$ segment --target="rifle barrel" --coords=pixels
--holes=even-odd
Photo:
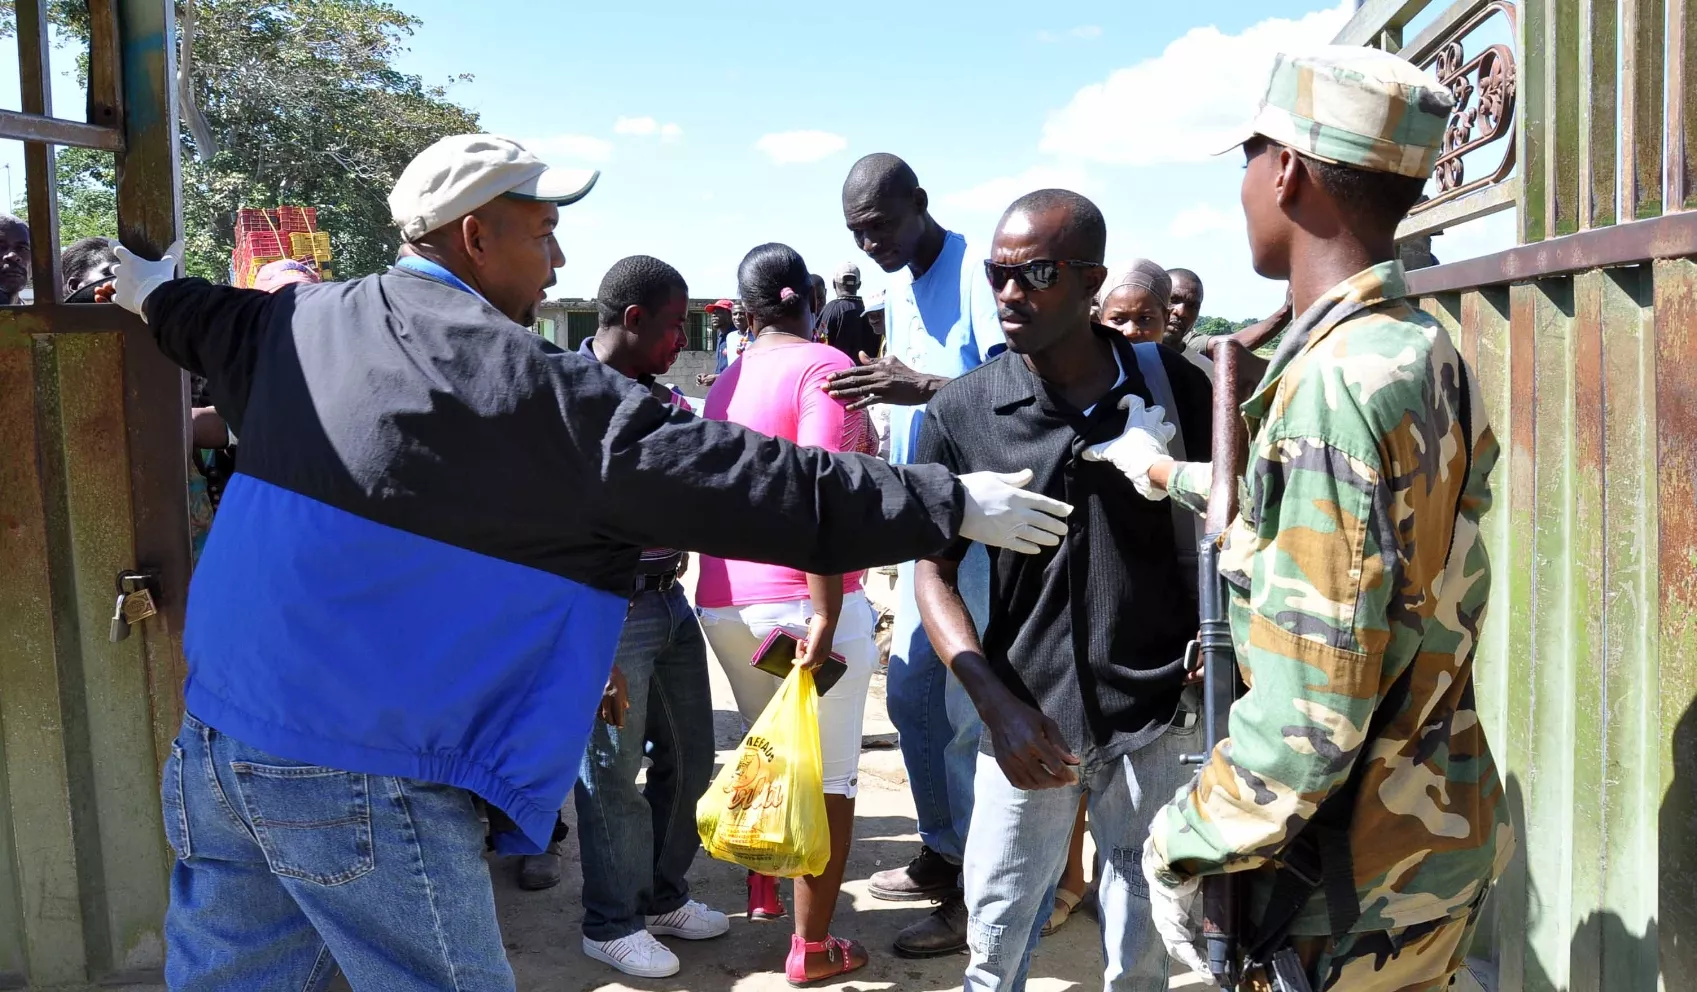
[[[1221,741],[1229,737],[1229,716],[1238,682],[1225,593],[1218,571],[1220,539],[1237,513],[1239,485],[1246,467],[1248,438],[1239,410],[1244,389],[1238,378],[1248,353],[1241,343],[1228,339],[1213,342],[1214,380],[1211,450],[1212,474],[1208,507],[1198,559],[1199,650],[1204,664],[1204,724],[1207,761]],[[1203,935],[1210,969],[1217,984],[1228,990],[1236,988],[1239,976],[1238,933],[1240,901],[1236,874],[1207,875],[1203,885]]]

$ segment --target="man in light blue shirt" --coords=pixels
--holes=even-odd
[[[973,253],[961,235],[947,231],[928,213],[928,198],[909,165],[891,154],[873,154],[854,164],[842,193],[845,221],[859,248],[894,278],[885,295],[885,355],[875,360],[863,353],[860,367],[831,376],[828,392],[854,409],[887,403],[890,414],[890,462],[905,465],[915,451],[926,404],[946,382],[971,370],[1004,348],[996,301],[982,268],[983,253]],[[959,870],[972,811],[973,781],[982,723],[966,692],[939,660],[921,624],[914,596],[913,563],[900,565],[887,691],[890,718],[898,729],[924,847],[908,866],[874,874],[869,891],[876,897],[896,901],[939,899],[939,910],[898,934],[894,950],[906,958],[954,954],[965,948],[967,915],[959,887]],[[960,591],[981,630],[988,613],[989,559],[982,546],[974,546],[960,567]]]

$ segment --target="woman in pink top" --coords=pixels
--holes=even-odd
[[[796,921],[785,972],[792,985],[831,979],[864,966],[868,956],[860,942],[839,940],[828,933],[850,848],[863,714],[869,681],[877,662],[873,612],[861,590],[862,574],[814,575],[774,565],[702,557],[697,595],[704,633],[725,670],[744,720],[753,722],[773,695],[780,680],[750,666],[756,651],[773,630],[784,630],[806,642],[802,663],[816,666],[834,653],[847,663],[847,672],[818,703],[831,859],[823,874],[795,880]],[[823,391],[826,376],[854,364],[835,348],[813,342],[808,268],[799,254],[783,244],[766,244],[753,249],[739,266],[739,290],[750,321],[751,340],[740,359],[721,374],[707,394],[704,415],[809,446],[835,451],[866,450],[871,429],[863,414],[851,414]],[[783,915],[775,879],[750,873],[750,919]]]

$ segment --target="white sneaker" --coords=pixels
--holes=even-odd
[[[679,971],[680,963],[676,955],[646,931],[640,931],[619,939],[602,942],[584,938],[582,944],[584,955],[607,964],[628,975],[644,978],[661,978],[673,976]]]
[[[660,916],[649,916],[644,919],[650,933],[692,940],[699,940],[717,937],[728,932],[730,924],[726,914],[715,911],[699,902],[691,900],[678,909]]]

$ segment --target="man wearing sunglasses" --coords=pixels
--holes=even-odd
[[[974,368],[1003,346],[994,299],[963,236],[947,230],[928,213],[928,197],[911,168],[897,156],[879,153],[864,157],[853,166],[841,193],[845,220],[857,246],[894,278],[885,296],[885,356],[860,355],[861,367],[834,373],[827,384],[830,395],[856,409],[879,403],[889,411],[889,460],[900,465],[912,460],[926,404],[946,382]],[[959,890],[959,868],[972,809],[972,785],[981,724],[969,698],[941,664],[921,626],[913,592],[913,564],[898,568],[897,603],[889,665],[888,702],[890,717],[899,732],[923,846],[909,865],[873,874],[869,890],[875,898],[896,901],[939,899],[938,911],[899,933],[893,949],[903,957],[927,957],[957,953],[966,947],[966,914]],[[983,548],[974,548],[959,568],[966,599],[981,622],[987,608],[989,563]]]
[[[1104,281],[1105,223],[1092,202],[1068,190],[1041,190],[1021,198],[1004,214],[983,270],[996,297],[1008,352],[947,384],[931,402],[920,437],[919,458],[962,470],[1019,464],[1035,471],[1034,485],[1075,505],[1069,540],[1024,562],[993,551],[989,621],[981,636],[959,591],[958,565],[966,546],[960,542],[917,565],[916,595],[931,642],[969,694],[986,727],[977,759],[975,799],[963,866],[971,958],[964,980],[967,989],[1021,989],[1041,925],[1049,918],[1081,797],[1088,803],[1090,828],[1104,859],[1098,894],[1108,990],[1165,988],[1164,949],[1149,925],[1150,911],[1137,859],[1152,814],[1189,776],[1178,756],[1197,747],[1197,721],[1180,706],[1186,645],[1197,629],[1193,573],[1181,565],[1179,530],[1170,506],[1143,496],[1111,463],[1084,460],[1087,447],[1119,438],[1130,421],[1199,451],[1208,443],[1211,389],[1207,377],[1178,353],[1154,344],[1138,345],[1090,319],[1091,302]]]

